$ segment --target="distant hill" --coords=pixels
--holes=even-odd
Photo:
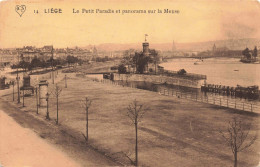
[[[175,46],[177,50],[182,51],[201,51],[212,50],[213,45],[215,44],[217,48],[226,47],[231,50],[241,50],[246,48],[244,47],[249,47],[249,49],[253,49],[257,45],[260,49],[260,39],[254,38],[247,38],[245,39],[235,39],[223,40],[211,41],[203,42],[183,43],[175,43]],[[142,43],[131,43],[127,44],[107,43],[103,43],[105,44],[96,45],[96,48],[100,51],[119,51],[126,50],[131,48],[132,49],[141,50],[142,48]],[[172,49],[172,43],[151,43],[150,41],[150,48],[165,51],[169,50],[170,52]],[[90,46],[86,47],[87,48]]]

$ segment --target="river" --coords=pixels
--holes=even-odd
[[[172,59],[167,62],[160,64],[162,66],[167,70],[177,71],[181,69],[185,69],[189,73],[193,73],[207,75],[207,83],[212,84],[216,84],[230,86],[235,86],[239,85],[244,86],[249,86],[256,85],[260,86],[260,64],[248,64],[240,62],[238,58],[209,58],[202,61],[197,64],[199,65],[193,65],[198,59],[186,58],[181,58],[179,59]]]

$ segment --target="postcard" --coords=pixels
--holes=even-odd
[[[0,167],[25,167],[124,166],[180,167],[218,166],[255,167],[260,165],[259,159],[260,77],[260,1],[254,0],[127,0],[0,0],[0,156]]]

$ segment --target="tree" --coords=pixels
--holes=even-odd
[[[87,96],[85,99],[85,100],[82,101],[82,104],[86,111],[86,137],[83,133],[83,137],[84,136],[86,141],[88,141],[88,117],[89,109],[92,103],[92,99],[91,101]]]
[[[57,117],[56,124],[58,124],[58,115],[59,111],[58,113],[59,109],[58,110],[59,106],[59,97],[62,91],[62,90],[56,83],[56,85],[52,91],[52,93],[56,99],[56,104],[57,108],[56,112],[57,110]]]
[[[155,68],[154,70],[156,74],[157,72],[157,65],[160,61],[160,58],[158,52],[154,49],[150,49],[150,51],[149,62],[154,64]]]
[[[256,45],[253,51],[253,55],[256,59],[258,53],[257,52],[257,48]]]
[[[127,115],[131,120],[135,126],[136,143],[135,144],[135,166],[138,166],[138,122],[140,122],[143,117],[143,115],[144,115],[146,111],[143,109],[143,105],[141,104],[137,104],[139,103],[135,100],[134,99],[133,103],[130,104],[127,108]]]
[[[250,51],[247,47],[246,49],[242,51],[242,54],[246,57],[248,58],[246,59],[250,59],[251,56]]]
[[[31,62],[31,64],[33,68],[40,67],[41,65],[41,60],[36,57],[34,57]]]
[[[30,63],[23,60],[20,62],[19,63],[18,67],[22,68],[25,72],[29,67]]]
[[[229,123],[228,127],[225,133],[221,131],[220,132],[225,141],[229,147],[230,147],[234,157],[234,167],[237,167],[237,163],[238,159],[237,160],[238,153],[246,149],[252,145],[255,141],[257,137],[256,135],[252,137],[249,137],[249,133],[251,128],[251,125],[244,124],[243,122],[236,117],[234,117]]]
[[[133,61],[136,67],[136,71],[141,74],[143,74],[146,66],[147,66],[148,62],[149,62],[150,58],[141,53],[136,52],[134,58],[133,56]]]
[[[125,68],[124,64],[120,64],[118,67],[118,73],[121,74],[125,74],[127,71],[126,66]]]
[[[73,56],[68,55],[66,59],[68,63],[68,65],[70,65],[78,62],[78,58]]]
[[[123,54],[123,58],[121,62],[123,64],[127,65],[128,67],[128,68],[133,65],[134,65],[133,58],[135,54],[135,50],[133,49],[128,49],[130,50],[125,50]]]

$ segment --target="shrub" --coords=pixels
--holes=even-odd
[[[118,73],[121,74],[125,74],[127,71],[125,65],[122,64],[118,66]]]
[[[185,69],[181,69],[176,73],[179,75],[185,75],[187,73]]]

